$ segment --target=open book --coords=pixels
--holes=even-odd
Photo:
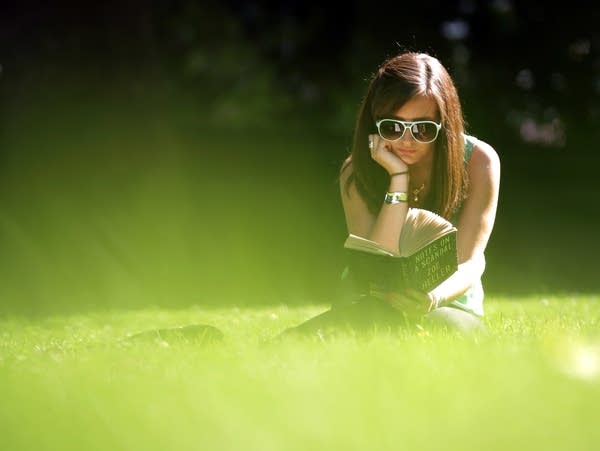
[[[399,239],[400,255],[395,255],[373,241],[351,234],[346,239],[344,247],[351,251],[351,271],[359,273],[384,290],[396,291],[405,288],[413,288],[421,291],[428,292],[445,280],[457,270],[458,266],[456,243],[457,230],[449,221],[434,213],[424,209],[410,208]]]

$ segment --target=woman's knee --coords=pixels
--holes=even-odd
[[[435,309],[424,316],[425,322],[435,327],[444,327],[448,329],[455,330],[465,333],[476,332],[482,332],[486,330],[482,320],[478,316],[457,308],[445,306]]]

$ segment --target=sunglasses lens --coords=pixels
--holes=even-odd
[[[403,124],[390,120],[382,120],[379,124],[379,132],[381,136],[385,139],[393,141],[399,139],[403,135],[405,128]]]
[[[419,123],[412,124],[411,130],[413,137],[418,141],[425,142],[429,142],[434,140],[437,136],[438,130],[436,126],[432,123],[424,122]]]

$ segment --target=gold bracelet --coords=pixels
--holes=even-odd
[[[397,204],[401,202],[407,202],[408,200],[408,196],[406,192],[387,192],[384,199],[384,202],[388,204]]]

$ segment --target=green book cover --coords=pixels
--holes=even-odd
[[[456,239],[457,230],[448,220],[427,210],[413,208],[409,211],[399,239],[400,254],[395,254],[383,248],[379,244],[365,238],[350,234],[343,245],[349,252],[351,269],[356,275],[383,290],[396,291],[410,287],[424,292],[428,292],[445,280],[457,270],[458,266]]]

